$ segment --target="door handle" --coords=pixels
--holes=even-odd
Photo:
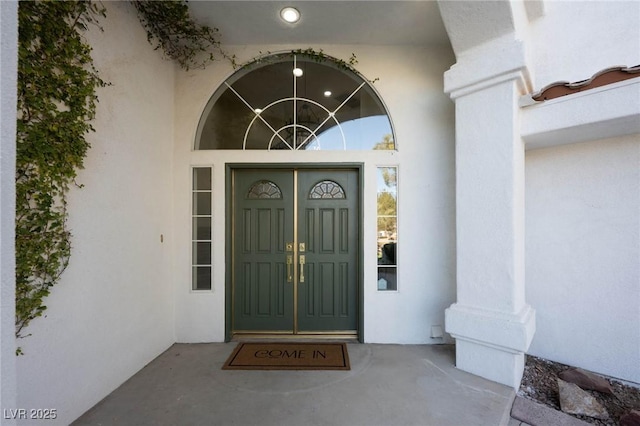
[[[293,257],[292,255],[288,255],[287,258],[287,282],[292,282],[293,280],[292,271]]]
[[[300,272],[300,283],[304,283],[305,279],[304,274],[304,266],[306,262],[306,258],[305,255],[301,255],[299,256]]]

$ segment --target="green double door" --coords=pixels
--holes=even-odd
[[[359,186],[358,171],[350,169],[235,169],[233,173],[232,276],[232,333],[339,334],[356,334],[358,325],[359,289]]]

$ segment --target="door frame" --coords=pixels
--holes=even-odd
[[[364,253],[363,242],[364,228],[363,224],[364,186],[364,163],[322,163],[225,163],[225,170],[225,342],[229,342],[232,337],[233,284],[232,280],[233,268],[232,262],[233,256],[232,246],[233,230],[232,226],[233,210],[232,200],[233,194],[233,182],[232,178],[234,170],[247,169],[314,169],[318,170],[329,169],[343,169],[356,170],[358,177],[358,212],[359,216],[358,233],[358,248],[357,252],[358,266],[358,288],[358,324],[357,337],[359,342],[364,343]]]

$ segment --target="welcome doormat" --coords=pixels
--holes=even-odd
[[[284,343],[274,342],[264,343],[252,342],[239,343],[227,360],[222,369],[257,370],[350,370],[350,366],[346,343],[294,343],[288,342]]]

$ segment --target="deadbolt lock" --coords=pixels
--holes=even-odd
[[[288,252],[292,252],[293,250],[294,244],[292,242],[288,242],[287,244],[286,242],[286,251]]]

